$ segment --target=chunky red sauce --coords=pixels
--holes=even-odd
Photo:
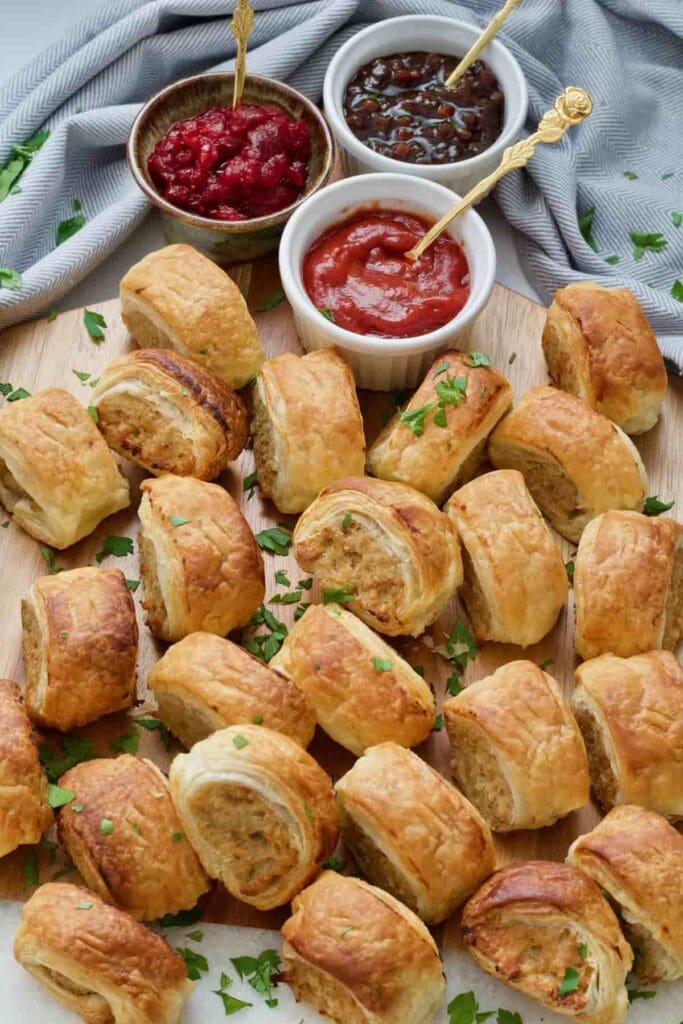
[[[310,133],[307,123],[294,119],[276,106],[243,104],[234,110],[230,108],[212,108],[204,113],[176,123],[156,145],[148,161],[148,170],[155,185],[163,197],[180,208],[215,220],[240,221],[277,212],[296,201],[305,187],[311,150]]]
[[[303,274],[306,292],[322,314],[353,333],[395,338],[413,337],[435,330],[453,319],[466,303],[469,293],[469,268],[461,246],[444,234],[414,263],[407,260],[403,254],[413,247],[431,225],[420,217],[402,212],[377,209],[362,212],[326,232],[309,251],[304,262]]]

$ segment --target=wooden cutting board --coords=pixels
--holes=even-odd
[[[120,319],[118,299],[93,306],[107,321],[105,341],[94,345],[83,326],[83,309],[60,313],[53,323],[44,318],[5,332],[0,339],[0,379],[32,392],[52,385],[68,389],[86,406],[91,392],[87,381],[81,384],[73,370],[97,377],[109,362],[134,345]],[[540,345],[544,308],[498,285],[489,304],[474,326],[469,348],[485,351],[511,381],[517,399],[531,386],[547,381]],[[20,601],[34,579],[47,571],[36,542],[12,524],[0,531],[0,616],[3,640],[0,650],[0,674],[22,682]],[[660,424],[637,442],[650,476],[650,493],[677,502],[674,512],[683,510],[683,379],[671,380]],[[549,669],[570,693],[575,660],[572,648],[573,612],[571,599],[553,631],[541,643],[524,651],[510,645],[487,644],[467,670],[466,683],[480,678],[507,661],[523,656],[538,662],[554,659]],[[499,862],[537,858],[563,859],[572,838],[591,828],[597,819],[595,808],[587,807],[550,828],[496,839]],[[129,714],[117,714],[76,732],[96,741],[101,756],[111,755],[108,745],[113,738],[133,731],[132,719],[154,714],[153,703],[146,691],[146,673],[164,649],[146,629],[141,607],[137,608],[141,630],[138,691],[141,704]],[[92,564],[107,534],[135,536],[137,528],[138,485],[145,474],[127,462],[122,466],[132,485],[132,508],[105,521],[93,535],[56,558],[65,569]],[[414,665],[423,667],[441,702],[447,666],[429,647],[443,641],[460,612],[455,599],[425,640],[398,640],[397,647]],[[255,533],[283,519],[269,502],[242,493],[242,478],[254,470],[253,453],[247,449],[221,481],[238,501]],[[264,914],[237,902],[218,887],[206,898],[205,919],[243,925],[277,927],[286,915],[286,909]],[[289,309],[285,301],[269,312],[255,313],[267,357],[300,349]],[[265,261],[238,270],[235,276],[254,311],[280,288],[274,261]],[[28,851],[25,847],[0,861],[0,898],[23,899],[33,890],[24,889],[23,866]],[[318,730],[310,751],[335,779],[349,768],[354,758]],[[391,395],[365,393],[360,395],[369,439],[373,438],[395,406]],[[435,732],[417,751],[446,775],[448,754],[445,732]],[[140,729],[139,754],[153,758],[165,770],[178,746],[166,752],[157,734]],[[285,569],[293,583],[302,576],[293,557],[265,556],[268,599],[276,592],[274,571]],[[63,864],[61,853],[38,852],[42,883],[53,877]],[[109,557],[104,564],[119,566],[129,578],[139,579],[137,552],[126,558]],[[452,921],[442,930],[445,945],[457,945],[457,930]],[[291,625],[294,607],[273,605],[276,616]],[[558,538],[566,561],[576,548]],[[312,601],[321,600],[316,587],[308,595]],[[63,878],[79,881],[73,870]]]

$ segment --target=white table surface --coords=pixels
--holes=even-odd
[[[2,28],[0,34],[0,82],[9,77],[33,59],[43,49],[58,39],[76,22],[99,6],[102,0],[72,0],[58,5],[52,0],[22,0],[12,3],[8,1],[2,15]],[[119,280],[128,268],[145,254],[166,244],[156,213],[151,213],[145,220],[104,263],[89,275],[58,303],[58,308],[65,309],[83,306],[117,296]],[[494,237],[498,256],[497,281],[533,299],[538,297],[520,265],[513,239],[514,233],[492,200],[487,200],[478,207]]]

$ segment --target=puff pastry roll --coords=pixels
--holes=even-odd
[[[414,753],[391,741],[370,748],[335,785],[344,841],[364,874],[370,881],[391,893],[428,924],[437,924],[451,915],[495,868],[495,856],[491,832],[477,810],[447,781]]]
[[[462,922],[464,944],[478,965],[497,978],[554,1011],[586,1024],[621,1024],[629,1006],[625,982],[633,961],[632,951],[622,935],[617,918],[596,884],[584,874],[567,864],[538,861],[509,864],[492,876],[464,907]]]
[[[328,485],[302,515],[294,532],[295,551],[298,562],[306,571],[311,572],[325,589],[338,590],[355,596],[347,606],[369,625],[387,635],[409,634],[417,637],[433,622],[462,581],[462,562],[455,527],[426,496],[406,485],[360,477],[350,477]]]
[[[629,289],[609,289],[592,282],[580,282],[558,290],[547,313],[542,342],[549,375],[556,386],[577,396],[617,424],[628,434],[638,434],[650,429],[657,421],[667,385],[666,367],[654,334],[634,294]]]
[[[232,387],[241,389],[260,369],[263,357],[258,331],[240,291],[228,274],[189,244],[173,244],[147,255],[127,272],[120,284],[121,314],[125,325],[141,348],[169,348],[205,367]]]
[[[430,1024],[443,1003],[445,983],[437,947],[425,925],[405,906],[389,894],[356,878],[325,871],[316,882],[293,900],[291,917],[282,926],[284,975],[298,1002],[305,1002],[336,1024]]]
[[[300,620],[294,624],[277,655],[271,661],[269,665],[286,673],[311,702],[320,725],[333,739],[356,755],[362,754],[368,747],[390,739],[403,746],[413,746],[427,739],[434,723],[435,707],[433,694],[424,679],[384,641],[355,616],[337,603],[324,605],[310,605]]]
[[[683,975],[683,837],[660,815],[637,806],[623,806],[614,809],[589,833],[578,838],[570,848],[567,860],[594,880],[618,907],[626,936],[637,951],[636,971],[640,980],[646,984],[676,980]]]
[[[194,907],[198,899],[209,887],[209,881],[184,833],[164,775],[151,761],[124,754],[117,757],[82,762],[66,772],[60,779],[60,786],[75,794],[74,799],[58,811],[58,828],[60,840],[88,886],[104,900],[121,908],[139,920],[151,920]]]
[[[285,904],[311,880],[334,850],[338,837],[338,820],[331,780],[314,759],[289,737],[257,725],[238,725],[217,732],[195,745],[188,754],[178,755],[171,765],[170,782],[173,796],[187,834],[209,876],[220,879],[233,896],[264,911]]]
[[[214,479],[240,454],[248,439],[246,410],[241,400],[222,380],[186,359],[166,349],[146,349],[126,353],[105,369],[93,394],[92,402],[98,413],[98,426],[110,448],[156,475],[171,473],[206,480]]]
[[[149,674],[148,683],[157,700],[159,717],[187,748],[217,731],[232,725],[255,723],[285,734],[305,748],[313,737],[316,721],[314,709],[306,695],[283,673],[275,670],[272,663],[266,664],[229,640],[208,633],[198,632],[190,635],[168,649]]]
[[[0,678],[0,858],[22,845],[38,843],[43,832],[52,824],[52,812],[47,801],[47,783],[40,764],[37,748],[30,721],[22,703],[19,688],[15,682]]]
[[[63,883],[48,883],[40,887],[25,904],[14,941],[14,957],[56,999],[89,1024],[180,1024],[186,1002],[194,986],[188,979],[185,965],[164,940],[122,911],[105,903],[94,893],[82,887]]]
[[[369,449],[367,466],[374,476],[411,485],[440,504],[459,486],[473,477],[482,459],[488,436],[502,416],[512,407],[512,394],[509,381],[492,366],[474,366],[472,356],[456,351],[449,351],[436,357],[425,378],[400,415],[396,414]],[[417,428],[404,418],[432,406],[425,417],[418,416]]]
[[[135,696],[138,632],[133,599],[121,570],[90,567],[84,567],[41,578],[35,582],[21,606],[25,676],[25,701],[30,717],[42,725],[66,731],[132,705]]]
[[[534,387],[523,396],[519,404],[497,427],[489,440],[489,456],[494,466],[500,469],[517,469],[523,473],[527,487],[543,514],[560,534],[571,541],[578,541],[588,522],[598,515],[611,509],[642,510],[648,487],[647,476],[639,454],[633,443],[616,425],[575,396],[548,386]]]
[[[462,544],[464,583],[461,591],[477,640],[481,642],[489,640],[526,646],[535,644],[553,628],[568,595],[568,581],[563,559],[554,540],[525,484],[523,475],[515,470],[498,470],[476,478],[454,493],[444,509],[456,524]]]
[[[606,652],[626,657],[653,649],[665,648],[674,650],[683,633],[683,526],[670,518],[655,518],[631,512],[609,512],[594,520],[585,531],[575,557],[574,586],[575,614],[575,649],[583,659],[592,659]]]
[[[573,711],[584,736],[588,754],[594,797],[606,811],[618,804],[636,804],[652,809],[671,819],[683,819],[683,670],[671,652],[658,650],[623,659],[610,654],[584,662],[575,671],[576,688],[572,700]]]
[[[64,549],[91,533],[104,518],[130,505],[128,481],[120,474],[110,450],[87,412],[72,395],[60,389],[50,389],[5,406],[0,411],[0,500],[17,525],[39,541],[58,549]]]
[[[253,388],[253,404],[252,429],[257,475],[261,491],[284,513],[301,513],[326,485],[341,477],[363,474],[365,461],[365,442],[362,419],[352,373],[340,354],[334,348],[324,348],[301,357],[288,353],[265,362]]]
[[[147,623],[156,637],[174,642],[193,632],[201,631],[222,635],[246,624],[263,599],[265,592],[263,559],[249,525],[229,493],[220,486],[186,477],[167,475],[141,484],[142,498],[138,512],[141,525],[139,536],[140,569],[144,592],[143,606],[147,614]]]
[[[557,682],[531,661],[514,661],[500,667],[490,676],[476,682],[443,704],[443,713],[451,747],[451,768],[458,785],[496,832],[538,828],[550,825],[588,802],[590,784],[586,750],[577,724]]]

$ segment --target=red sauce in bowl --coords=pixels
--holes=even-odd
[[[419,216],[391,210],[373,209],[358,213],[348,220],[331,228],[314,244],[305,257],[303,269],[304,286],[311,300],[322,313],[341,327],[358,334],[392,338],[410,338],[441,328],[457,315],[466,303],[470,291],[468,263],[461,247],[447,235],[443,235],[415,262],[408,261],[403,254],[414,246],[431,225]]]
[[[225,221],[240,221],[274,213],[290,205],[298,199],[305,187],[311,151],[310,131],[305,121],[294,119],[276,106],[243,104],[235,109],[218,107],[174,124],[156,145],[148,161],[148,171],[161,196],[177,207],[208,218]]]

